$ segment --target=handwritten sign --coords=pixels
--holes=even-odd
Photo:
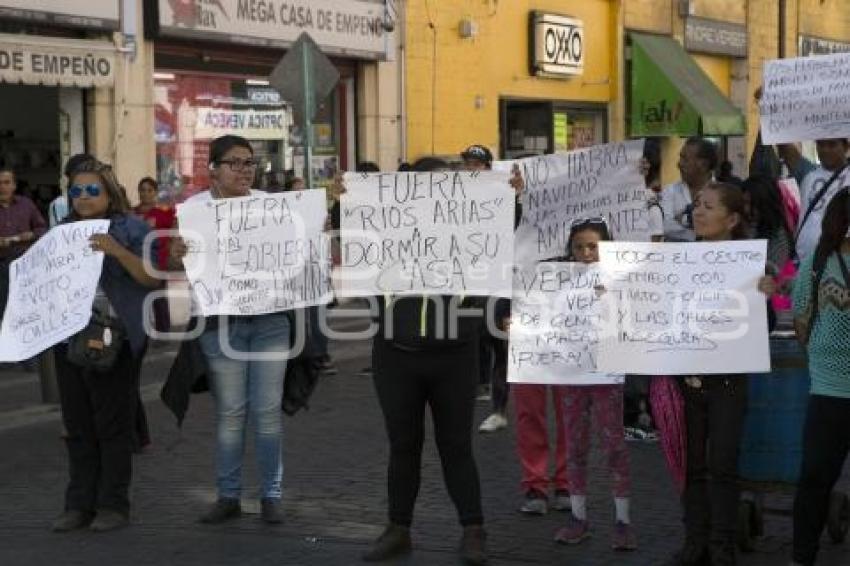
[[[765,268],[766,240],[742,241],[683,243],[644,243],[600,242],[600,262],[608,304],[609,326],[600,343],[599,366],[603,371],[656,375],[680,375],[770,372],[765,296],[756,289]]]
[[[643,139],[595,146],[566,153],[533,157],[512,162],[496,162],[493,169],[510,170],[514,163],[518,165],[526,184],[522,200],[523,215],[516,233],[515,256],[518,264],[528,266],[542,260],[563,256],[572,223],[577,219],[602,217],[606,219],[615,240],[646,241],[650,240],[645,183],[639,171],[639,164],[643,151]]]
[[[762,138],[764,144],[771,144],[850,136],[850,53],[835,53],[837,54],[765,61],[763,75],[763,93],[760,105]]]
[[[330,250],[328,238],[322,231],[327,213],[324,189],[297,192],[189,202],[179,206],[177,211],[181,233],[189,250],[184,262],[197,307],[204,316],[223,315],[256,315],[327,303],[331,300],[332,292],[330,280]]]
[[[623,375],[597,372],[596,348],[603,330],[599,296],[600,272],[596,266],[577,263],[544,262],[537,265],[535,272],[518,272],[512,304],[508,365],[508,382],[524,383],[585,385],[623,383]]]
[[[511,267],[513,260],[515,194],[509,183],[509,177],[504,173],[447,171],[380,174],[347,174],[345,180],[346,191],[341,200],[341,264],[342,294],[350,296],[405,294],[487,295],[509,297],[511,293]]]
[[[91,318],[91,310],[102,268],[103,253],[91,251],[89,237],[94,234],[108,232],[109,220],[89,220],[56,226],[43,236],[22,256],[11,263],[8,301],[0,329],[0,361],[19,361],[28,359],[85,328]]]

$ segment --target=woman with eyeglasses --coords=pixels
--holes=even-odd
[[[199,518],[202,523],[218,524],[241,516],[242,470],[246,431],[249,419],[254,428],[254,446],[261,487],[261,517],[267,523],[274,524],[282,522],[280,507],[282,472],[281,442],[282,438],[282,399],[286,361],[280,354],[289,350],[291,325],[288,312],[275,312],[261,315],[208,317],[198,342],[205,358],[215,403],[216,425],[216,478],[218,497],[216,503]],[[251,145],[242,137],[227,135],[212,140],[209,152],[210,188],[189,198],[186,202],[200,202],[265,194],[252,188],[257,166]],[[265,354],[279,354],[267,360],[233,358],[227,353],[231,349],[240,353]],[[185,242],[175,237],[172,252],[173,258],[183,258],[186,253]]]
[[[147,272],[143,264],[144,242],[149,226],[129,212],[110,167],[96,161],[88,161],[78,167],[72,177],[68,192],[70,213],[63,223],[107,218],[110,222],[108,233],[91,235],[91,249],[105,255],[101,274],[92,310],[116,320],[125,337],[115,363],[108,371],[77,366],[68,359],[69,343],[54,345],[54,352],[69,462],[69,477],[65,498],[65,510],[53,523],[53,531],[62,532],[88,527],[95,531],[106,531],[127,526],[130,511],[129,488],[131,479],[133,386],[138,382],[147,338],[143,325],[143,305],[148,292],[162,283]],[[152,258],[156,249],[150,249]]]
[[[570,494],[570,511],[565,525],[555,535],[556,542],[573,545],[581,543],[592,535],[587,516],[587,476],[589,461],[591,429],[597,432],[613,480],[614,524],[610,548],[619,551],[630,551],[637,548],[636,537],[631,525],[630,510],[630,495],[631,483],[628,452],[625,443],[623,420],[623,375],[617,375],[613,384],[562,385],[564,439],[566,443],[566,473]],[[601,218],[577,219],[572,225],[566,248],[567,254],[566,261],[590,264],[599,262],[599,242],[612,240],[606,221]]]
[[[686,479],[682,498],[686,534],[684,548],[673,557],[672,564],[726,566],[736,563],[736,532],[740,491],[738,484],[738,455],[747,404],[747,380],[744,374],[729,375],[687,376],[681,382],[685,407],[686,445]],[[708,242],[748,239],[744,196],[741,188],[728,184],[711,182],[698,193],[694,203],[693,222],[697,240]],[[759,290],[770,297],[777,286],[772,277],[765,276],[758,281]]]

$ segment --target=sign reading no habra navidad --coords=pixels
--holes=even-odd
[[[279,2],[272,0],[157,0],[158,14],[156,19],[159,35],[288,48],[302,32],[307,32],[321,48],[323,52],[367,59],[386,59],[388,44],[383,25],[385,9],[384,1],[368,0],[299,0]]]

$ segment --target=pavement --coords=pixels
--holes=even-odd
[[[39,403],[38,375],[6,369],[0,371],[0,445],[7,456],[0,460],[0,566],[25,566],[94,564],[123,565],[354,565],[385,524],[387,443],[381,416],[370,379],[355,375],[370,362],[368,341],[331,343],[340,373],[322,378],[309,410],[285,419],[283,525],[269,526],[259,521],[253,453],[249,448],[244,479],[246,516],[223,526],[201,526],[195,520],[215,498],[213,467],[213,416],[210,395],[195,395],[182,431],[157,397],[174,352],[171,347],[153,349],[143,367],[143,393],[152,430],[153,446],[134,459],[132,527],[117,532],[96,534],[83,531],[60,535],[49,532],[50,522],[61,510],[67,471],[58,407]],[[632,513],[640,548],[631,554],[610,551],[612,511],[609,477],[599,456],[593,457],[588,508],[594,537],[576,548],[553,544],[552,536],[565,518],[557,511],[541,517],[525,517],[516,511],[522,500],[518,485],[520,474],[512,425],[509,429],[475,438],[492,565],[660,565],[680,546],[682,531],[678,501],[657,443],[629,443],[634,487]],[[423,462],[423,478],[413,526],[414,553],[396,564],[437,566],[459,564],[455,552],[460,532],[452,505],[442,483],[440,464],[429,428]],[[740,556],[743,566],[788,565],[791,525],[788,516],[766,515],[765,536],[757,540],[755,552]],[[850,565],[850,544],[835,545],[825,541],[819,565]],[[769,508],[790,509],[790,493],[766,495]],[[478,403],[477,423],[488,414],[488,403]],[[850,471],[846,466],[841,487],[850,492]]]

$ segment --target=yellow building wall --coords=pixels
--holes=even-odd
[[[729,97],[731,88],[731,74],[732,60],[728,57],[691,53],[691,57],[725,96]]]
[[[482,143],[497,153],[499,146],[499,97],[508,98],[608,103],[617,96],[619,81],[617,43],[620,37],[617,22],[619,5],[609,0],[585,0],[581,2],[566,2],[555,0],[529,0],[460,2],[447,0],[406,3],[406,83],[407,157],[410,161],[427,154],[446,155],[456,154],[472,143]],[[569,15],[583,20],[585,27],[585,66],[583,75],[564,80],[536,78],[529,75],[529,14],[533,10]],[[478,26],[477,36],[469,39],[459,37],[459,23],[466,18]]]
[[[738,0],[691,0],[692,11],[692,15],[717,20],[741,24],[746,24],[747,10],[746,1]]]
[[[669,0],[624,0],[624,24],[627,29],[646,31],[671,35],[674,15],[679,13],[673,11],[673,2]]]
[[[796,14],[799,19],[799,33],[809,35],[846,42],[850,41],[850,3],[846,0],[798,0],[798,9]]]

